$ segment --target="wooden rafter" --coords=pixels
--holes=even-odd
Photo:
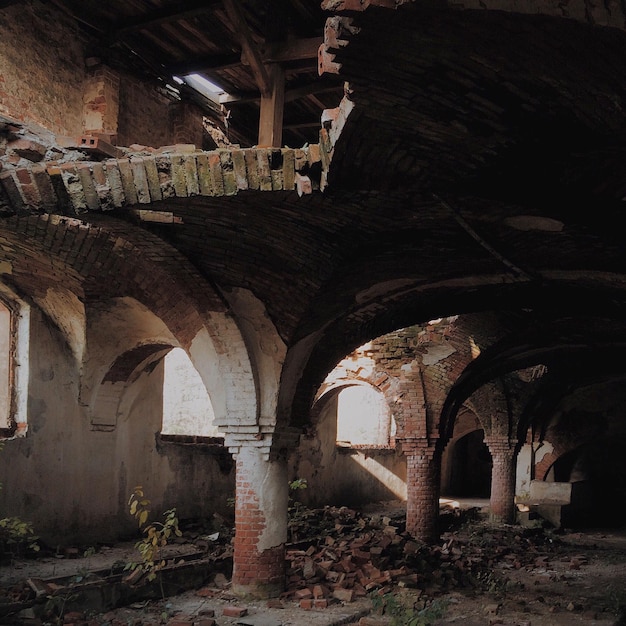
[[[343,88],[341,84],[330,85],[321,81],[317,80],[285,90],[285,102],[291,102],[316,94],[338,92]],[[221,95],[219,99],[220,104],[247,104],[261,101],[259,92],[248,92],[246,93],[229,93]]]
[[[238,0],[222,0],[228,16],[232,23],[233,28],[239,39],[242,51],[250,65],[257,85],[262,96],[270,97],[272,87],[269,76],[264,65],[257,45],[253,38]]]
[[[192,0],[183,4],[182,7],[177,3],[174,9],[170,6],[162,9],[150,11],[149,16],[144,15],[137,18],[128,18],[121,23],[113,27],[110,37],[113,40],[122,38],[140,30],[145,30],[165,23],[169,23],[207,13],[219,4],[219,0]]]
[[[313,37],[315,38],[293,39],[289,39],[285,41],[267,43],[261,50],[261,54],[262,60],[266,63],[270,63],[275,62],[282,63],[299,60],[312,59],[317,59],[318,54],[318,50],[322,42],[322,37]]]
[[[260,59],[263,64],[276,62],[283,63],[305,60],[314,60],[317,65],[317,52],[322,40],[321,38],[307,38],[305,39],[292,39],[285,42],[275,42],[266,44],[259,48]],[[177,75],[183,75],[191,73],[249,65],[247,57],[241,58],[241,54],[230,54],[212,55],[180,62],[166,66],[167,70]]]

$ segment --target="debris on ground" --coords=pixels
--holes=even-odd
[[[293,542],[286,547],[286,589],[281,597],[260,603],[244,602],[229,590],[232,571],[232,533],[210,533],[199,523],[180,526],[185,530],[168,562],[173,577],[164,587],[167,596],[143,593],[151,586],[142,580],[123,580],[106,608],[80,605],[88,587],[97,585],[99,574],[91,572],[53,580],[31,575],[2,588],[0,624],[74,624],[78,626],[169,625],[203,626],[237,624],[264,626],[356,624],[363,626],[425,626],[451,623],[520,625],[611,624],[626,606],[626,540],[610,552],[598,554],[599,545],[583,542],[585,535],[546,528],[489,524],[472,509],[442,516],[440,542],[430,545],[414,541],[406,532],[404,512],[367,515],[347,507],[328,507],[312,510],[301,507],[289,523]],[[183,573],[185,561],[201,575],[185,585]],[[592,587],[588,582],[597,575],[608,576],[608,582]],[[611,557],[615,565],[598,571],[599,559]],[[193,555],[200,555],[195,566]]]

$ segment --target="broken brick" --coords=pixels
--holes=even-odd
[[[8,147],[21,157],[34,162],[38,162],[42,160],[46,154],[47,148],[46,146],[38,142],[29,139],[22,138],[9,142]]]
[[[296,591],[294,595],[298,600],[311,598],[313,597],[313,593],[310,589],[306,588],[297,590]]]
[[[235,617],[237,618],[244,617],[248,612],[247,608],[229,605],[223,608],[222,614],[227,617]]]
[[[350,589],[338,588],[333,591],[333,597],[341,601],[341,602],[345,602],[349,603],[353,601],[354,592]]]

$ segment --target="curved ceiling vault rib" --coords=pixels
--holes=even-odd
[[[550,421],[559,405],[569,396],[585,388],[591,389],[596,386],[611,382],[625,381],[626,375],[621,364],[617,361],[601,363],[594,358],[592,367],[587,360],[581,359],[574,363],[568,363],[560,370],[549,371],[538,381],[531,397],[526,404],[519,421],[518,437],[523,438],[531,426],[538,432],[540,439],[544,438]]]
[[[570,342],[566,340],[534,344],[527,342],[523,345],[502,350],[496,345],[481,354],[469,364],[450,390],[443,407],[441,422],[443,431],[450,435],[452,431],[455,418],[464,401],[479,388],[493,379],[515,371],[538,365],[545,365],[549,372],[552,368],[569,370],[576,367],[587,367],[590,359],[606,360],[611,363],[623,362],[626,351],[626,339],[618,340],[595,341],[591,339],[587,342]]]

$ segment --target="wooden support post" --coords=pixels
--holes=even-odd
[[[283,68],[278,64],[272,64],[267,66],[270,83],[270,90],[268,95],[261,95],[258,143],[258,147],[282,147],[283,114],[285,97],[285,73]]]

